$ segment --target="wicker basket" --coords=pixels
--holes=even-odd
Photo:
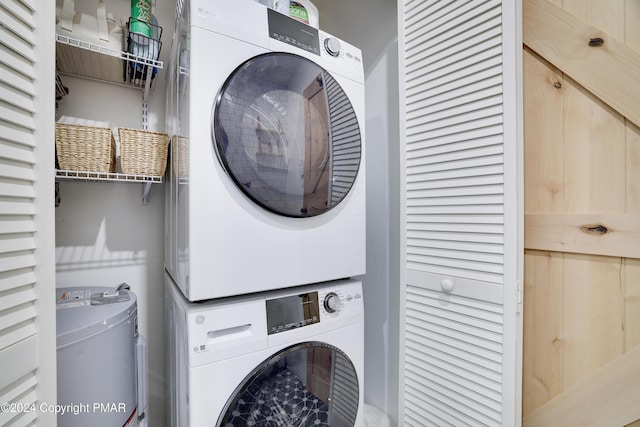
[[[175,172],[179,178],[184,178],[188,177],[189,173],[189,141],[187,137],[181,136],[176,136],[172,139],[175,146],[172,151],[173,155],[173,160],[174,168]]]
[[[108,128],[69,124],[56,123],[55,128],[56,153],[59,169],[66,170],[96,172],[115,172],[115,142],[112,131]]]
[[[122,172],[126,174],[144,175],[151,176],[163,176],[166,167],[168,144],[168,134],[136,129],[122,128],[118,128],[118,132],[120,141],[120,156]]]

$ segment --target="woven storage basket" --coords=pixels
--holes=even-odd
[[[122,128],[118,128],[118,132],[120,141],[120,154],[122,173],[129,174],[155,176],[163,176],[166,167],[168,144],[168,134],[136,129]]]
[[[183,178],[188,177],[189,173],[189,141],[187,137],[181,136],[176,136],[172,139],[175,146],[172,152],[173,154],[173,159],[174,169],[176,173],[179,178]]]
[[[56,152],[59,168],[65,170],[96,172],[115,172],[115,142],[112,131],[108,128],[69,124],[55,123]]]

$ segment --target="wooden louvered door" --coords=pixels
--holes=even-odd
[[[521,66],[520,6],[510,1],[439,1],[406,0],[399,2],[400,122],[403,159],[401,309],[400,426],[517,426],[521,424],[521,287],[522,269]]]
[[[26,0],[3,0],[0,6],[0,405],[0,425],[24,426],[29,425],[54,426],[56,418],[52,405],[56,405],[54,216],[54,26],[55,2]]]

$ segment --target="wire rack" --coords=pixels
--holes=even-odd
[[[163,183],[163,177],[159,176],[134,175],[132,174],[82,171],[77,171],[56,169],[56,179],[60,180],[81,181],[97,181],[120,182],[156,183]]]
[[[142,195],[141,195],[143,205],[147,205],[150,191],[152,184],[163,183],[163,176],[149,176],[118,173],[80,171],[64,170],[56,169],[56,181],[84,181],[107,182],[143,183]],[[58,193],[56,199],[56,206],[60,206],[60,198]]]
[[[56,34],[56,62],[57,70],[61,73],[126,86],[144,89],[144,99],[148,98],[148,93],[152,85],[154,73],[163,68],[163,62],[161,61],[134,55],[128,52],[118,50],[72,38],[64,35]],[[131,70],[141,70],[145,72],[127,72]]]
[[[152,25],[155,38],[150,38],[129,33],[130,20],[126,28],[126,37],[122,47],[126,50],[119,50],[93,43],[84,41],[60,34],[56,34],[56,67],[58,73],[81,77],[87,79],[143,89],[143,128],[146,129],[147,107],[146,103],[154,78],[163,67],[163,62],[155,59],[159,57],[161,46],[162,27]],[[163,176],[151,176],[115,173],[80,171],[56,169],[56,181],[81,181],[143,183],[142,204],[148,204],[148,196],[152,184],[163,182]],[[60,198],[58,194],[56,202],[59,206]]]

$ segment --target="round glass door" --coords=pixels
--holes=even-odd
[[[261,206],[278,214],[291,217],[308,217],[322,214],[339,204],[347,195],[356,179],[361,157],[361,138],[357,118],[347,95],[331,75],[312,61],[288,53],[269,53],[252,58],[236,69],[224,84],[217,98],[213,112],[212,129],[214,144],[221,164],[236,184],[248,197]]]
[[[317,342],[307,342],[284,349],[262,363],[242,382],[226,405],[217,423],[217,427],[239,427],[254,426],[277,427],[313,427],[318,426],[351,427],[355,424],[359,401],[359,390],[357,374],[351,361],[341,350],[328,344]]]

